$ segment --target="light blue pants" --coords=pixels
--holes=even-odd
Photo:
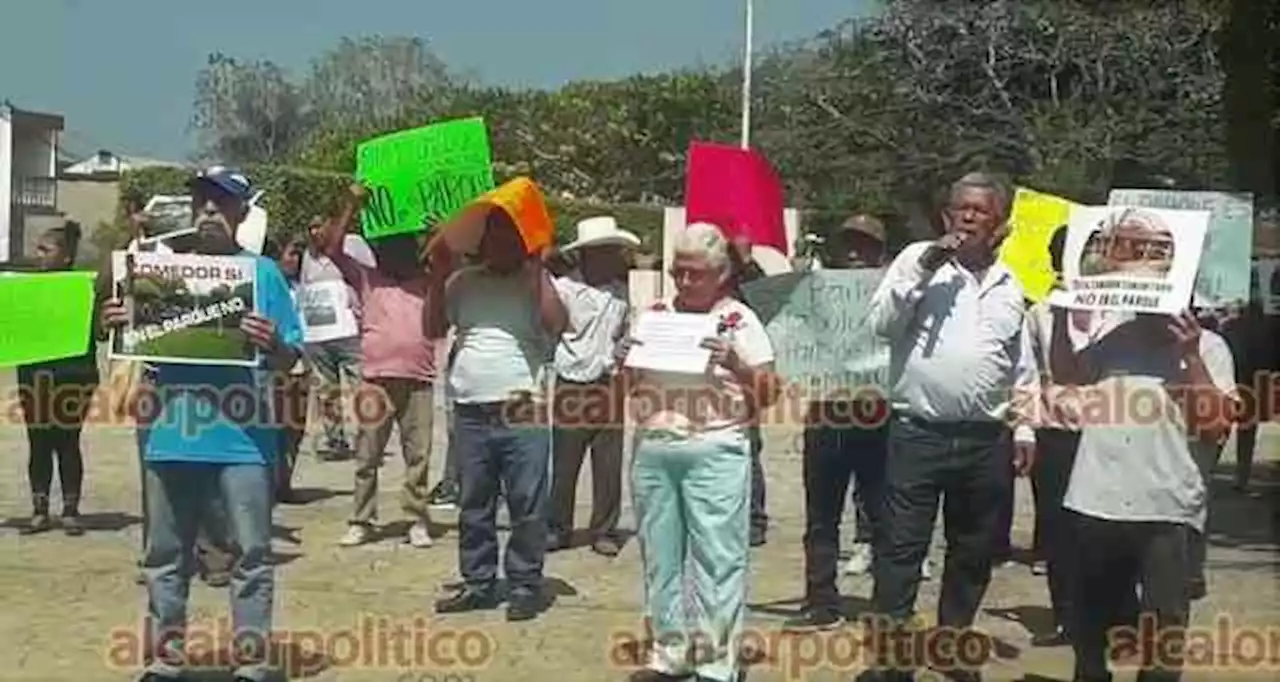
[[[632,488],[644,561],[646,614],[655,640],[647,667],[669,675],[696,674],[704,678],[725,682],[737,679],[739,642],[744,621],[750,509],[751,459],[749,442],[745,434],[718,433],[715,438],[671,440],[645,433],[637,439],[632,468]],[[694,602],[686,605],[686,584]]]
[[[271,514],[273,501],[271,468],[263,465],[225,465],[194,463],[148,463],[145,468],[146,544],[143,566],[149,596],[148,623],[151,649],[155,657],[147,669],[160,675],[177,676],[185,663],[182,650],[187,622],[187,606],[197,535],[202,525],[211,522],[227,525],[222,535],[239,548],[230,574],[231,610],[237,668],[236,674],[254,680],[264,679],[269,671],[268,660],[271,635],[274,582],[274,568],[270,560]]]

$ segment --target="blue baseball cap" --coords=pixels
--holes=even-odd
[[[197,173],[190,184],[205,183],[215,187],[246,203],[252,199],[255,193],[252,183],[245,174],[235,169],[223,166],[212,166]]]

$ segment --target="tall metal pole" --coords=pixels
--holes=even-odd
[[[753,10],[754,0],[745,0],[746,7],[745,30],[745,41],[743,71],[741,139],[741,145],[743,149],[749,148],[751,115],[751,97],[753,60],[752,56],[753,48]]]

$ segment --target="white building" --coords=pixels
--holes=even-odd
[[[0,191],[8,194],[0,200],[0,263],[22,258],[26,241],[35,237],[26,234],[28,226],[35,224],[40,216],[57,215],[57,152],[60,134],[64,127],[64,118],[58,115],[22,110],[5,101],[0,107]]]
[[[61,174],[66,177],[116,175],[132,170],[151,167],[181,167],[183,164],[140,157],[117,155],[108,150],[100,150],[97,154],[63,168]]]

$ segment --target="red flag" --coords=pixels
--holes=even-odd
[[[689,150],[685,190],[686,223],[709,222],[719,226],[730,239],[744,235],[752,245],[773,247],[783,254],[789,253],[783,214],[783,193],[781,183],[768,161],[756,151],[722,144],[692,142]]]

